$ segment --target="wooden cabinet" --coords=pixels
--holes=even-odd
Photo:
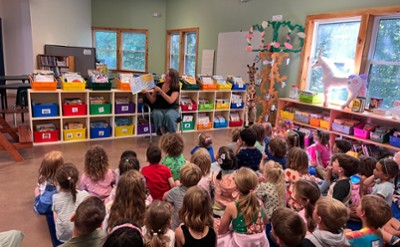
[[[324,107],[321,105],[317,105],[300,102],[297,100],[286,98],[281,98],[278,102],[278,107],[277,124],[280,119],[288,118],[292,120],[293,115],[289,114],[283,110],[287,107],[294,107],[302,111],[314,113],[322,113],[329,116],[330,121],[325,128],[312,123],[306,123],[294,120],[293,122],[297,125],[329,132],[330,134],[330,142],[333,143],[337,136],[341,136],[368,144],[372,144],[393,150],[400,151],[400,148],[393,146],[388,143],[382,143],[374,141],[370,139],[366,139],[355,136],[352,134],[347,134],[333,130],[332,125],[334,119],[339,118],[355,119],[360,120],[361,123],[371,123],[380,126],[390,127],[394,129],[400,129],[400,121],[392,118],[391,116],[383,116],[367,112],[360,113],[354,112],[348,109],[343,109],[334,106]]]
[[[63,73],[67,72],[71,72],[75,71],[74,60],[74,56],[62,56],[42,55],[37,55],[37,68],[43,70],[52,70],[57,78],[63,74]]]
[[[107,91],[95,91],[91,90],[75,91],[67,91],[58,89],[55,91],[40,91],[28,90],[28,96],[30,120],[30,126],[33,131],[34,137],[34,145],[84,141],[93,140],[105,140],[109,139],[133,137],[149,135],[151,128],[153,136],[155,132],[148,123],[148,113],[142,113],[141,100],[138,94],[132,95],[131,91],[126,91],[114,89]],[[242,98],[244,102],[245,91],[216,91],[180,91],[180,98],[188,96],[197,104],[200,99],[208,99],[212,104],[200,109],[182,109],[183,122],[180,123],[183,131],[189,131],[212,130],[234,126],[241,127],[243,122],[237,123],[230,121],[230,115],[234,114],[243,120],[244,112],[244,104],[233,104],[233,99]],[[43,133],[36,131],[37,124],[48,124],[46,123],[54,124],[58,131],[48,133]],[[64,128],[67,124],[75,123],[82,124],[84,128],[76,130],[68,130]],[[72,98],[78,99],[83,103],[80,105],[72,105],[68,106],[64,105],[66,99]],[[90,103],[92,97],[101,97],[107,101],[104,104],[92,105]],[[213,121],[222,116],[227,122],[227,126],[215,126]],[[97,122],[107,122],[109,127],[105,128],[90,128]],[[198,121],[204,116],[208,117],[211,125],[205,126]],[[116,122],[129,119],[130,126],[117,126]],[[119,98],[129,99],[129,103],[121,104],[116,104]],[[224,99],[223,104],[216,104],[216,100]],[[187,116],[192,116],[192,122],[186,122]]]

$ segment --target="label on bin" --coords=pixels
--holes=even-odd
[[[72,133],[68,133],[66,136],[67,139],[72,139],[73,138],[73,134]]]
[[[190,123],[186,123],[185,126],[185,128],[190,128],[191,124],[190,126]]]
[[[48,109],[45,108],[43,109],[41,110],[43,111],[41,111],[43,115],[46,115],[51,113],[51,109],[47,108]]]
[[[105,111],[104,107],[99,107],[98,109],[99,113],[103,113]]]
[[[77,132],[76,134],[77,138],[78,138],[82,137],[82,133],[81,132]]]
[[[104,136],[105,135],[104,131],[100,131],[98,132],[99,136]]]
[[[51,134],[49,133],[43,133],[42,135],[42,139],[50,139],[51,138]]]
[[[78,107],[72,107],[72,111],[73,113],[77,113],[78,111]]]
[[[121,111],[128,111],[129,110],[129,106],[122,106],[121,109]]]
[[[124,129],[126,128],[122,129],[122,133],[127,133],[128,131],[128,129]]]
[[[188,108],[188,110],[192,110],[192,105],[189,105]]]
[[[144,127],[144,132],[148,132],[149,131],[149,127]]]
[[[238,88],[243,88],[243,84],[238,84]]]
[[[237,103],[236,105],[237,107],[241,107],[241,103]]]

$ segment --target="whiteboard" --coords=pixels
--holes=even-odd
[[[241,76],[246,83],[249,79],[247,72],[248,71],[247,64],[252,65],[258,53],[259,52],[248,52],[244,49],[247,45],[246,37],[249,32],[227,32],[225,33],[219,33],[218,38],[218,42],[216,74],[224,76],[231,75],[237,76]],[[254,32],[253,44],[254,48],[258,43],[260,39],[260,32]],[[255,66],[259,67],[261,63],[257,63],[259,64]]]

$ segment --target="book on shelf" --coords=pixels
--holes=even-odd
[[[154,88],[155,86],[155,82],[152,74],[147,74],[140,76],[131,78],[129,83],[130,83],[131,90],[132,94],[136,94],[141,92],[143,90],[150,90]]]

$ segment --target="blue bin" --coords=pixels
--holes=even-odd
[[[240,102],[242,103],[231,103],[231,107],[229,108],[234,109],[240,109],[244,108],[244,102]]]
[[[90,137],[91,139],[102,138],[106,138],[111,136],[111,126],[107,126],[109,127],[90,128]]]
[[[51,117],[58,116],[59,114],[59,112],[58,105],[54,103],[45,103],[47,104],[41,103],[32,103],[32,111],[33,117]]]

